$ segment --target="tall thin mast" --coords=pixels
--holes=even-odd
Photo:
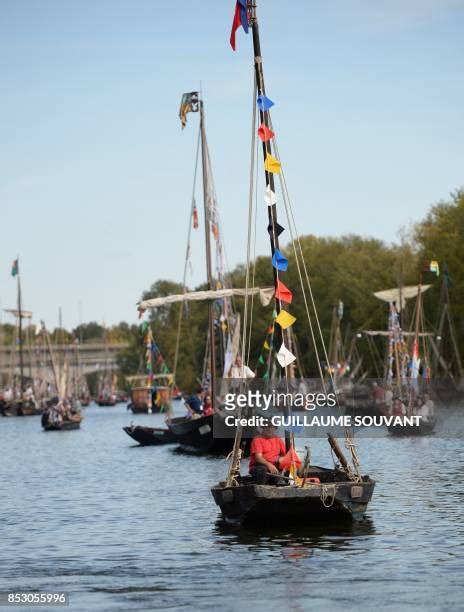
[[[20,396],[22,396],[24,389],[23,387],[24,375],[23,344],[22,333],[22,308],[21,289],[19,267],[19,256],[17,259],[18,264],[17,283],[17,304],[18,308],[19,328],[19,348],[20,370]]]
[[[207,163],[208,155],[205,126],[204,109],[203,99],[200,99],[200,123],[201,141],[202,163],[203,187],[205,230],[206,268],[208,289],[213,290],[213,282],[211,256],[211,244],[210,235],[211,231],[210,222],[210,209],[208,201],[208,174]],[[214,407],[216,394],[215,393],[216,382],[215,375],[215,363],[216,365],[215,350],[214,317],[214,303],[210,300],[208,313],[209,319],[209,340],[210,344],[209,348],[210,356],[210,390],[212,403]]]
[[[254,0],[248,0],[249,18],[253,36],[254,62],[256,83],[257,91],[259,96],[265,96],[265,90],[263,64],[261,54],[259,31],[256,9],[256,5]],[[271,231],[269,231],[271,251],[272,257],[279,246],[277,214],[277,210],[275,202],[268,206],[268,218]],[[260,123],[270,129],[270,119],[269,110],[263,110],[259,108]],[[273,273],[274,285],[276,289],[275,306],[277,316],[281,309],[279,300],[277,296],[277,285],[278,278],[277,269],[273,266]],[[275,193],[273,173],[265,170],[265,175],[266,185]],[[271,153],[271,144],[270,139],[262,142],[263,160],[266,161],[267,155]],[[284,333],[281,327],[277,325],[276,332],[278,346],[282,345],[284,338]],[[285,435],[287,451],[291,446],[291,436],[287,431]],[[281,367],[281,375],[285,377],[285,368]]]

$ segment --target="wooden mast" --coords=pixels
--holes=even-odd
[[[20,397],[23,398],[24,387],[24,368],[23,349],[22,326],[22,302],[20,277],[19,268],[19,256],[17,259],[18,272],[17,275],[17,300],[18,314],[19,324],[18,328],[19,336],[19,349],[20,371]]]
[[[256,3],[252,0],[247,0],[250,23],[252,29],[253,41],[255,74],[257,91],[259,96],[265,96],[265,89],[263,65],[261,53],[259,31],[256,8]],[[277,214],[277,209],[276,204],[271,202],[271,204],[268,208],[268,218],[271,231],[269,232],[272,257],[279,246]],[[260,123],[270,129],[270,117],[269,110],[263,110],[259,109]],[[275,193],[274,178],[273,173],[265,170],[265,180],[271,191]],[[266,161],[267,155],[272,153],[270,139],[262,143],[263,160]],[[284,332],[280,325],[276,329],[277,344],[278,342],[279,348],[284,340]],[[286,431],[285,437],[287,452],[291,447],[291,434]],[[277,292],[278,270],[273,266],[273,273],[274,285]],[[275,309],[278,316],[281,309],[280,302],[276,294],[275,303]],[[285,377],[285,368],[281,367],[281,377]]]
[[[204,108],[203,100],[201,98],[199,102],[200,110],[200,122],[201,144],[202,164],[203,194],[205,229],[206,270],[207,274],[207,282],[208,290],[214,289],[213,282],[211,256],[211,243],[210,236],[211,232],[210,221],[210,209],[208,199],[208,165],[207,167],[208,154],[205,125]],[[209,300],[208,315],[209,343],[210,363],[210,390],[212,405],[215,406],[216,394],[216,377],[215,366],[216,362],[215,347],[214,320],[214,302]]]

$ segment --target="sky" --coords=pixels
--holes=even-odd
[[[61,306],[64,327],[92,320],[109,325],[122,321],[137,322],[136,301],[159,278],[181,281],[190,211],[198,116],[191,114],[182,132],[177,114],[182,93],[202,88],[205,103],[206,125],[229,267],[245,261],[253,78],[252,38],[239,29],[235,54],[228,44],[235,3],[231,0],[97,0],[0,0],[0,308],[12,307],[16,300],[16,285],[10,275],[11,261],[19,254],[24,306],[53,328]],[[275,102],[272,118],[300,235],[334,236],[355,233],[391,242],[398,239],[398,230],[423,218],[430,206],[463,185],[464,81],[461,74],[464,51],[464,0],[257,0],[267,93]],[[206,277],[201,230],[193,234],[191,287]],[[266,224],[258,223],[257,253],[268,254]]]

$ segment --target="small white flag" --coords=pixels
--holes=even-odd
[[[40,324],[36,324],[35,329],[35,334],[36,336],[40,334],[42,330],[42,326]]]
[[[285,346],[283,342],[277,354],[277,359],[281,367],[285,367],[289,365],[294,361],[296,360],[296,358]]]
[[[271,189],[269,185],[268,185],[266,189],[266,192],[264,198],[265,203],[269,206],[271,206],[277,203],[277,199],[275,194]]]

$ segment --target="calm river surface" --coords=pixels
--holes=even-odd
[[[140,424],[161,424],[160,415],[130,415],[122,404],[112,408],[88,407],[80,431],[42,433],[38,417],[0,419],[1,476],[0,529],[0,590],[68,591],[71,610],[264,610],[439,610],[464,610],[464,452],[462,439],[443,439],[437,436],[419,439],[367,438],[360,441],[359,449],[363,470],[378,481],[367,520],[358,526],[334,526],[323,529],[294,530],[291,524],[261,532],[224,526],[208,489],[226,474],[225,459],[191,457],[177,453],[170,447],[137,447],[121,428],[132,420]],[[312,440],[313,463],[329,465],[331,461],[326,440]]]

